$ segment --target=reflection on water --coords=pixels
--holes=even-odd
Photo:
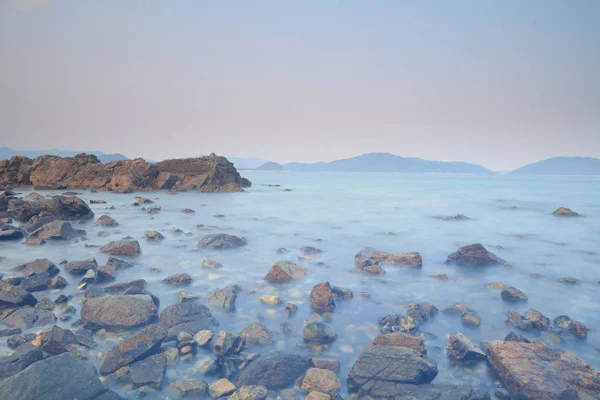
[[[560,347],[571,350],[598,369],[600,338],[596,330],[600,324],[600,253],[600,178],[543,178],[473,177],[434,175],[245,172],[254,185],[244,193],[208,194],[188,191],[174,196],[163,192],[143,194],[162,208],[158,214],[148,214],[133,205],[135,194],[90,193],[82,190],[81,199],[103,199],[108,203],[90,205],[97,217],[106,213],[118,221],[118,227],[100,227],[91,220],[77,227],[86,230],[88,240],[73,244],[50,243],[37,247],[13,243],[2,245],[0,271],[7,272],[11,266],[38,258],[77,260],[95,257],[102,266],[108,258],[91,245],[100,245],[129,235],[140,240],[143,254],[135,259],[136,267],[118,272],[117,281],[146,278],[149,290],[161,298],[161,307],[174,303],[181,287],[166,285],[160,280],[176,273],[188,273],[194,280],[185,290],[202,295],[234,283],[244,288],[233,314],[211,307],[223,330],[238,331],[258,320],[275,333],[272,347],[249,347],[249,351],[291,350],[340,359],[342,367],[339,376],[344,379],[357,356],[379,332],[378,317],[403,312],[412,301],[428,301],[441,309],[460,302],[477,311],[483,320],[479,328],[463,328],[459,316],[439,314],[420,328],[426,334],[428,354],[439,363],[439,373],[434,383],[467,383],[487,389],[496,386],[484,363],[464,366],[447,360],[444,350],[449,334],[460,330],[475,343],[504,337],[510,330],[504,323],[507,310],[523,313],[530,308],[538,309],[552,319],[564,313],[592,328],[586,341],[567,340]],[[302,342],[302,321],[310,316],[308,295],[312,287],[323,280],[354,290],[354,299],[340,302],[330,322],[337,331],[338,339],[329,345],[310,348]],[[423,269],[386,266],[387,274],[379,278],[346,272],[354,265],[354,255],[367,245],[388,252],[419,251],[423,258]],[[471,270],[445,264],[446,257],[459,246],[479,242],[513,266],[509,269],[502,266]],[[309,270],[306,279],[275,287],[262,279],[273,263],[283,258],[292,259]],[[221,251],[197,250],[197,237],[212,232],[223,232],[245,237],[249,244],[243,249]],[[190,377],[202,378],[196,367],[211,355],[201,348],[193,360],[168,368],[167,379]],[[280,324],[287,319],[283,305],[269,306],[260,302],[260,295],[276,295],[299,306],[298,314],[291,318],[292,334],[284,337]],[[500,292],[487,289],[486,284],[499,281],[526,292],[529,302],[510,306],[500,299]],[[552,217],[552,210],[565,205],[585,216],[578,218]],[[75,289],[79,278],[62,274],[72,283],[60,293],[74,294],[77,307],[82,294]],[[147,230],[159,230],[166,239],[156,244],[142,238]],[[470,217],[469,221],[442,221],[432,216],[460,214]],[[96,351],[100,351],[120,340],[121,336],[107,334]],[[205,257],[222,263],[222,269],[206,269],[199,266]],[[583,281],[578,286],[560,285],[556,279],[571,276]],[[299,247],[312,246],[324,251],[310,256],[300,256]],[[449,280],[432,279],[429,275],[447,273]],[[180,212],[186,207],[196,211],[192,215]],[[276,253],[281,247],[290,250],[284,255]],[[184,233],[171,233],[173,227],[181,229]],[[368,291],[370,298],[360,295]]]

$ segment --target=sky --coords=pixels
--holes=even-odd
[[[600,0],[538,0],[340,1],[64,0],[0,0],[0,146],[31,150],[42,149],[92,150],[158,159],[191,156],[213,152],[227,156],[258,157],[282,163],[328,161],[370,152],[390,152],[396,155],[446,161],[467,161],[496,170],[508,170],[552,156],[600,156]]]

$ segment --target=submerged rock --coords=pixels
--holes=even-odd
[[[553,215],[557,216],[561,216],[574,217],[581,215],[568,208],[564,207],[560,207],[554,211],[553,214]]]
[[[456,214],[458,215],[450,216],[435,216],[432,218],[445,221],[463,221],[470,220],[470,218],[462,214]]]
[[[355,261],[356,267],[362,270],[366,267],[381,263],[382,264],[386,264],[398,266],[422,267],[422,258],[419,252],[386,253],[369,247],[364,249],[355,255]]]
[[[159,321],[159,325],[168,331],[166,340],[174,340],[180,332],[185,332],[193,336],[197,334],[199,331],[206,330],[214,331],[219,325],[218,321],[213,317],[209,309],[205,306],[196,302],[187,302],[179,303],[166,307],[160,314]]]
[[[164,239],[164,237],[160,232],[156,231],[146,231],[144,235],[148,241],[159,241]]]
[[[303,334],[304,340],[308,342],[327,343],[331,343],[337,339],[337,335],[333,327],[329,324],[323,321],[313,321],[307,323],[304,327]]]
[[[268,392],[266,388],[262,386],[252,385],[244,386],[240,388],[227,399],[230,400],[264,400],[267,398]]]
[[[240,238],[236,236],[231,235],[222,233],[216,234],[210,234],[202,237],[198,243],[198,247],[204,248],[217,249],[229,249],[241,247],[247,245],[247,240],[244,238]]]
[[[213,269],[218,269],[222,268],[222,264],[214,260],[208,259],[204,259],[202,262],[201,266],[204,268]]]
[[[379,346],[377,345],[400,347],[404,347],[412,349],[422,354],[426,354],[427,352],[424,343],[422,339],[417,337],[405,335],[404,333],[398,332],[383,334],[376,337],[370,344],[370,346]]]
[[[148,386],[157,390],[161,389],[166,370],[166,357],[164,353],[160,353],[153,356],[148,357],[131,365],[130,370],[130,375],[131,381],[135,387]]]
[[[550,319],[543,314],[539,311],[534,309],[530,309],[524,314],[524,318],[530,321],[535,328],[543,331],[548,329],[550,326]]]
[[[448,356],[458,360],[465,361],[473,361],[480,360],[485,358],[485,354],[478,348],[465,336],[461,332],[450,335],[450,337],[446,349]]]
[[[216,355],[220,357],[239,353],[244,350],[246,341],[245,341],[244,337],[228,332],[224,331],[220,331],[213,341],[212,350]]]
[[[96,222],[96,224],[103,226],[113,227],[119,225],[116,220],[115,220],[111,217],[107,215],[101,215]]]
[[[239,387],[251,385],[257,385],[262,386],[269,390],[276,390],[291,387],[300,376],[304,374],[306,370],[312,366],[309,358],[298,354],[276,352],[260,356],[249,364],[246,368],[242,369],[236,381],[236,385]]]
[[[210,396],[216,399],[227,395],[233,393],[236,389],[235,385],[233,385],[227,378],[222,378],[212,383],[209,387],[209,392]]]
[[[269,271],[265,277],[265,280],[272,283],[282,283],[296,280],[304,278],[306,276],[307,270],[300,266],[289,260],[283,260],[274,264]]]
[[[150,295],[146,294],[137,294],[135,295],[110,295],[101,297],[89,298],[81,309],[81,318],[84,322],[86,328],[95,330],[100,329],[114,330],[125,329],[147,324],[157,316],[157,307]]]
[[[467,266],[486,266],[504,263],[504,261],[491,252],[487,251],[483,245],[477,243],[470,245],[461,247],[458,251],[448,256],[447,263],[454,263]]]
[[[247,343],[253,343],[261,345],[269,345],[273,343],[272,331],[265,327],[259,323],[255,322],[250,325],[241,331],[240,332],[240,336],[244,338]]]
[[[173,285],[183,285],[188,284],[192,282],[192,278],[186,273],[182,273],[180,274],[176,274],[163,279],[163,282]]]
[[[512,397],[526,400],[543,399],[575,399],[580,398],[576,391],[581,391],[594,398],[598,398],[600,394],[600,373],[573,354],[537,343],[528,343],[500,341],[492,341],[488,348],[488,362]]]
[[[516,302],[526,302],[528,299],[527,295],[518,289],[517,289],[513,287],[508,287],[501,292],[501,296],[504,301],[513,303]]]
[[[105,245],[100,248],[100,252],[109,254],[114,255],[137,255],[141,253],[139,242],[136,240],[120,240],[118,241],[113,241]]]

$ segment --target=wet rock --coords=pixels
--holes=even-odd
[[[198,243],[198,247],[204,248],[217,249],[229,249],[241,247],[246,245],[248,241],[244,238],[240,238],[232,235],[221,233],[216,234],[210,234],[202,237]]]
[[[70,350],[71,346],[80,344],[75,334],[71,331],[67,329],[64,329],[54,324],[50,329],[46,329],[40,333],[36,339],[37,345],[48,354],[53,355],[64,353]]]
[[[28,221],[34,216],[38,215],[42,212],[47,212],[53,215],[56,219],[64,221],[83,220],[92,218],[94,214],[87,204],[82,200],[77,197],[54,196],[53,198],[25,202],[20,205],[13,211],[13,215],[16,220],[24,222]]]
[[[130,368],[130,372],[131,382],[137,387],[148,386],[157,390],[160,390],[166,371],[166,357],[162,352],[153,356],[148,357],[140,361],[133,363]]]
[[[169,385],[173,390],[177,392],[179,396],[184,397],[199,397],[203,396],[206,392],[208,388],[207,383],[201,380],[178,380]]]
[[[336,306],[335,301],[335,297],[329,282],[323,282],[316,285],[312,290],[310,294],[310,303],[313,310],[318,313],[330,313],[335,311]]]
[[[191,209],[187,208],[183,209],[181,212],[186,214],[190,214],[195,213],[195,211]]]
[[[18,335],[22,333],[22,330],[19,328],[9,328],[7,329],[0,329],[0,337],[12,336],[13,335]]]
[[[326,369],[309,368],[302,379],[300,386],[301,390],[308,394],[309,393],[315,391],[325,393],[327,394],[336,392],[341,386],[341,382],[334,372]]]
[[[223,378],[219,380],[212,383],[209,387],[209,393],[211,397],[215,398],[219,398],[227,395],[233,393],[236,389],[235,385],[233,385],[227,378]]]
[[[587,337],[587,335],[589,328],[582,324],[581,322],[577,321],[572,321],[569,326],[569,331],[576,337],[580,339],[583,339]]]
[[[192,278],[186,273],[180,273],[182,274],[178,274],[170,276],[162,280],[166,283],[173,285],[183,285],[188,284],[192,282]]]
[[[299,251],[304,255],[313,255],[317,254],[322,253],[322,250],[311,246],[306,246],[299,249]]]
[[[119,225],[116,220],[115,220],[111,217],[107,215],[102,215],[97,219],[96,224],[103,226],[112,227],[117,226]]]
[[[478,243],[461,247],[458,251],[448,256],[447,263],[454,263],[467,266],[487,266],[506,263],[494,254],[486,250],[484,246]]]
[[[214,318],[207,307],[196,302],[185,302],[176,304],[166,307],[160,314],[159,321],[159,325],[168,330],[167,340],[174,340],[180,332],[186,332],[193,336],[202,330],[209,330],[214,331],[219,325],[218,321]]]
[[[245,341],[244,337],[231,333],[224,331],[220,331],[213,341],[212,350],[216,355],[220,357],[240,353],[245,347]]]
[[[283,260],[274,264],[269,271],[264,279],[271,283],[282,283],[286,282],[293,281],[304,278],[306,276],[307,270],[291,261],[287,260]]]
[[[0,226],[0,241],[17,240],[22,239],[25,235],[23,231],[15,227],[8,225],[3,225],[5,226]]]
[[[236,381],[237,387],[252,385],[257,385],[262,386],[269,390],[276,390],[286,388],[292,386],[299,377],[304,374],[307,369],[311,367],[311,363],[309,358],[301,355],[289,353],[276,352],[260,356],[249,364],[246,368],[242,369]]]
[[[191,301],[196,301],[200,296],[181,290],[178,294],[177,303],[179,303]]]
[[[93,284],[96,283],[97,277],[97,273],[94,269],[89,269],[84,275],[81,280],[78,286],[78,289],[81,289]]]
[[[565,315],[563,315],[556,317],[553,321],[553,325],[558,328],[563,329],[568,329],[572,321],[571,318]]]
[[[494,393],[497,398],[503,400],[509,400],[510,398],[510,394],[506,389],[502,387],[498,387],[495,391],[495,393]]]
[[[412,349],[422,354],[426,354],[427,352],[424,343],[422,339],[417,337],[405,335],[404,333],[398,332],[383,334],[376,337],[370,344],[372,346],[383,346],[404,347]]]
[[[386,264],[398,266],[407,266],[419,268],[422,267],[422,258],[419,252],[386,253],[369,247],[364,249],[355,255],[355,264],[358,269],[363,270],[367,267],[380,264]]]
[[[97,270],[98,266],[97,262],[94,257],[92,259],[80,261],[73,261],[65,264],[63,268],[70,273],[76,275],[81,275],[85,274],[89,270],[93,270],[93,271]]]
[[[31,328],[35,326],[44,326],[49,324],[53,324],[56,320],[56,316],[50,311],[40,310],[27,306],[22,308],[17,309],[4,318],[2,321],[6,326],[14,328]]]
[[[304,340],[308,342],[325,343],[331,343],[337,339],[337,335],[333,327],[329,324],[325,322],[321,321],[313,321],[307,323],[304,327],[303,334]]]
[[[234,286],[229,286],[222,289],[217,289],[210,293],[205,299],[207,303],[224,309],[225,311],[230,312],[235,311],[235,303],[238,295],[241,289],[236,285],[232,285]]]
[[[50,261],[46,259],[37,259],[28,263],[22,264],[12,268],[12,270],[19,271],[25,277],[35,274],[46,272],[53,276],[60,272],[56,265]]]
[[[0,380],[10,377],[20,372],[32,364],[43,359],[44,355],[42,349],[29,345],[20,348],[12,354],[10,356],[0,357]]]
[[[473,312],[466,312],[462,314],[461,319],[462,324],[465,326],[479,327],[481,323],[481,319],[479,315],[477,313]]]
[[[48,272],[39,272],[41,273],[32,274],[22,279],[22,280],[19,286],[20,288],[29,292],[33,292],[42,291],[48,289],[51,279],[51,278]]]
[[[527,295],[518,289],[517,289],[513,287],[510,287],[505,289],[501,292],[501,296],[504,301],[513,303],[518,302],[526,302],[528,299]]]
[[[273,343],[273,339],[271,330],[256,322],[250,325],[241,331],[240,332],[240,336],[244,338],[247,343],[253,343],[261,345],[269,345]]]
[[[166,330],[157,325],[152,325],[143,329],[138,333],[119,343],[106,353],[100,369],[100,374],[105,375],[112,373],[125,366],[156,352],[160,347],[167,334]]]
[[[144,290],[147,282],[143,279],[139,279],[133,281],[118,283],[104,287],[104,292],[110,294],[122,294],[133,289],[135,289],[140,292]]]
[[[24,335],[19,335],[10,337],[7,341],[7,346],[12,349],[15,349],[28,342],[32,341],[36,338],[36,334],[26,334]]]
[[[102,199],[96,200],[92,199],[88,202],[91,204],[106,204],[106,201],[104,200],[100,200]]]
[[[488,283],[487,288],[490,290],[504,290],[506,287],[505,283],[499,282]]]
[[[5,307],[10,307],[30,305],[34,306],[37,302],[37,299],[32,295],[26,291],[22,289],[7,283],[0,279],[0,308]]]
[[[114,255],[137,255],[141,253],[139,242],[136,240],[120,240],[111,242],[105,245],[100,248],[100,252],[109,254]]]
[[[240,388],[227,399],[229,400],[264,400],[267,398],[268,392],[266,388],[262,386],[251,385],[247,386],[244,386]]]
[[[105,282],[112,281],[115,279],[116,275],[116,267],[113,265],[105,265],[100,267],[99,267],[97,271],[98,279],[99,282]]]
[[[455,359],[463,361],[473,361],[480,360],[485,358],[485,354],[478,348],[465,336],[461,333],[451,334],[446,348],[448,356]]]
[[[445,274],[432,274],[428,275],[429,277],[443,281],[445,281],[449,279],[448,275],[444,273]]]
[[[553,213],[553,215],[558,216],[574,217],[579,216],[579,214],[568,208],[564,207],[558,207]]]
[[[59,221],[54,221],[46,224],[31,233],[30,237],[37,239],[46,240],[68,240],[75,237],[79,234],[74,230],[69,222]]]
[[[445,308],[441,311],[445,314],[452,315],[461,315],[467,312],[476,312],[465,305],[461,303],[457,303],[453,305],[453,306]]]
[[[51,311],[54,309],[55,305],[49,298],[45,297],[37,303],[35,307],[36,309],[41,310]]]
[[[534,329],[533,323],[519,314],[518,312],[511,311],[507,312],[507,317],[506,324],[517,328],[525,331],[529,331]]]
[[[582,398],[577,395],[577,391],[584,392],[589,396],[597,398],[600,394],[600,373],[573,354],[537,343],[527,343],[500,341],[491,341],[488,350],[488,362],[505,387],[514,398],[525,399],[573,399]]]
[[[526,338],[524,336],[515,334],[514,332],[510,332],[505,338],[504,340],[507,341],[522,342],[526,343],[530,343],[530,341]]]
[[[438,384],[421,384],[420,385],[395,383],[394,385],[390,384],[383,386],[372,386],[368,393],[363,390],[358,390],[361,395],[371,396],[378,399],[382,398],[432,400],[490,400],[490,396],[488,392],[484,390],[478,390],[466,385]]]
[[[211,269],[218,269],[222,268],[222,265],[218,262],[214,260],[208,259],[204,259],[202,262],[201,266],[204,268]]]
[[[20,372],[6,379],[0,381],[0,393],[4,394],[7,399],[45,399],[50,400],[69,399],[92,400],[116,400],[122,398],[115,393],[107,389],[100,381],[94,366],[79,359],[69,352],[35,362]]]
[[[363,392],[382,397],[393,397],[397,392],[397,384],[407,383],[414,384],[423,384],[430,383],[436,376],[438,372],[436,362],[416,351],[404,347],[382,346],[368,346],[359,357],[353,366],[348,376],[348,383],[351,390],[355,391],[359,390]]]
[[[81,310],[81,318],[84,322],[85,328],[95,330],[100,329],[113,330],[126,329],[147,324],[157,316],[157,307],[150,295],[144,294],[137,295],[111,295],[87,299]]]
[[[264,295],[260,297],[260,299],[262,303],[274,306],[283,303],[283,299],[280,298],[280,297],[268,295]]]
[[[530,321],[535,328],[543,331],[548,329],[550,326],[550,319],[543,314],[539,311],[534,309],[530,309],[524,314],[524,318]]]
[[[450,216],[435,216],[432,218],[445,221],[463,221],[470,220],[470,218],[462,214],[456,214],[458,215]]]
[[[314,392],[310,392],[304,399],[305,400],[331,400],[331,396],[327,394],[319,392],[313,391]]]
[[[210,330],[201,330],[193,336],[193,340],[198,346],[202,347],[206,345],[210,342],[214,335],[212,331]]]
[[[126,269],[131,267],[135,264],[113,257],[109,257],[107,261],[106,266],[113,266],[118,270]]]
[[[297,305],[291,302],[287,302],[285,308],[285,310],[288,315],[288,317],[290,317],[297,312],[298,308]]]
[[[581,283],[581,281],[573,277],[564,277],[558,279],[557,282],[564,285],[577,285]]]
[[[148,241],[159,241],[164,239],[164,237],[160,232],[156,231],[146,231],[144,235]]]

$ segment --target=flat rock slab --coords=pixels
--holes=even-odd
[[[276,352],[260,356],[241,371],[236,382],[237,387],[252,385],[263,386],[270,390],[275,390],[293,386],[297,379],[307,371],[312,366],[309,358],[301,355],[289,353]]]
[[[113,255],[136,255],[141,254],[141,249],[138,240],[120,240],[118,241],[113,241],[101,247],[100,250],[101,253],[105,253]]]
[[[81,309],[81,317],[84,322],[84,326],[89,329],[102,329],[113,330],[126,329],[147,324],[157,316],[157,308],[151,296],[146,294],[141,294],[137,295],[110,295],[101,297],[89,298]]]
[[[368,247],[355,255],[355,263],[357,267],[364,266],[365,262],[386,264],[398,266],[407,266],[419,268],[422,267],[422,258],[419,252],[410,252],[388,253]]]
[[[426,384],[431,382],[438,374],[437,363],[416,351],[405,347],[383,346],[369,346],[359,357],[352,368],[348,376],[348,381],[353,390],[359,390],[369,393],[394,397],[397,391],[396,385],[400,383],[417,384]]]
[[[548,347],[538,343],[528,343],[509,341],[492,341],[488,348],[488,362],[513,397],[525,400],[535,400],[539,399],[550,400],[577,399],[577,392],[584,392],[589,396],[600,399],[600,373],[582,360],[568,352]]]
[[[438,384],[424,384],[420,385],[408,384],[397,384],[393,386],[393,392],[386,391],[384,387],[379,388],[375,387],[368,393],[359,393],[370,399],[402,399],[435,400],[490,400],[491,396],[487,391],[474,389],[466,385]],[[364,398],[360,396],[357,398],[361,399]]]
[[[33,399],[56,400],[72,399],[85,400],[101,400],[116,399],[120,397],[107,389],[100,381],[94,366],[79,359],[71,353],[63,353],[32,364],[22,371],[0,382],[0,392],[3,398],[10,399]]]
[[[44,356],[43,351],[39,348],[30,345],[19,349],[9,356],[3,357],[0,358],[0,380],[7,378],[16,374],[23,370],[35,362],[42,360]]]

